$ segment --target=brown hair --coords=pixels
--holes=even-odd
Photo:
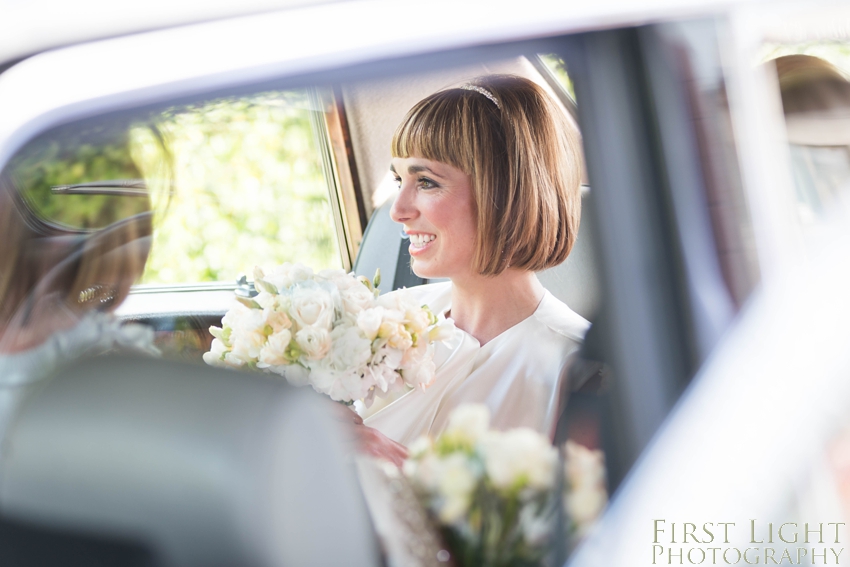
[[[46,227],[36,228],[37,223],[27,219],[32,214],[15,196],[16,187],[4,174],[0,179],[0,225],[5,239],[0,249],[0,338],[7,331],[18,332],[31,323],[28,314],[39,299],[49,294],[58,295],[70,309],[80,316],[93,309],[110,310],[118,305],[127,297],[131,286],[142,274],[149,253],[152,224],[150,210],[115,223],[107,228],[85,234],[63,233]]]
[[[817,113],[850,106],[850,82],[830,63],[817,57],[805,55],[790,55],[774,59],[780,86],[784,114],[807,113]]]
[[[414,156],[450,164],[471,177],[477,216],[477,234],[473,267],[482,275],[497,275],[508,267],[537,271],[560,264],[568,257],[579,228],[581,203],[580,192],[581,162],[578,131],[542,87],[527,79],[509,74],[478,77],[463,87],[436,92],[416,104],[398,127],[392,141],[392,156],[404,158]],[[482,92],[467,87],[477,87],[492,95],[495,102]]]

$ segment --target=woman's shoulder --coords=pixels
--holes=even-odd
[[[577,342],[582,343],[591,323],[570,308],[547,290],[540,304],[533,317],[539,323],[556,333]]]

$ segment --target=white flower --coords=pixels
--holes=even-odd
[[[490,413],[488,407],[482,404],[462,404],[451,412],[444,434],[460,437],[474,445],[488,430],[490,418]]]
[[[284,367],[284,377],[292,386],[303,386],[309,383],[310,374],[308,370],[299,364],[292,364]]]
[[[358,327],[362,330],[364,334],[370,341],[376,338],[383,319],[383,307],[376,307],[374,308],[368,308],[363,310],[358,313],[356,321]]]
[[[215,337],[212,342],[210,351],[203,354],[203,361],[209,365],[218,366],[224,365],[222,360],[224,356],[229,350],[221,340]]]
[[[444,319],[439,321],[437,325],[430,329],[428,339],[431,341],[442,341],[450,339],[457,330],[452,319]]]
[[[295,337],[296,343],[306,359],[311,360],[318,360],[324,358],[329,353],[331,346],[331,339],[330,334],[325,328],[311,326],[307,326],[296,332]]]
[[[433,358],[433,345],[423,341],[415,347],[408,348],[404,353],[401,363],[401,372],[405,383],[412,387],[418,387],[423,390],[432,383],[435,377],[436,367]]]
[[[600,450],[591,450],[572,441],[567,441],[566,448],[565,474],[568,491],[566,498],[566,507],[571,518],[580,528],[585,528],[599,516],[607,503],[604,456]]]
[[[438,514],[440,519],[443,523],[450,524],[460,520],[468,510],[472,494],[478,481],[478,477],[475,473],[468,458],[465,454],[458,452],[449,455],[441,460],[439,467],[440,471],[438,476],[437,487],[438,491],[441,496]]]
[[[366,372],[371,382],[380,392],[385,394],[390,391],[393,386],[398,382],[399,374],[393,369],[384,363],[372,366],[368,366]]]
[[[273,333],[277,333],[283,330],[291,329],[292,323],[285,312],[279,311],[269,308],[263,310],[264,319],[267,326],[271,327]]]
[[[297,283],[312,279],[313,273],[312,269],[301,264],[284,263],[269,270],[255,269],[254,275],[256,279],[262,279],[276,287],[280,293]]]
[[[289,330],[284,328],[268,337],[268,343],[260,350],[258,367],[271,366],[279,366],[289,364],[293,362],[287,358],[285,354],[288,347],[291,341],[292,336]]]
[[[354,284],[347,288],[340,288],[340,292],[343,302],[343,306],[346,311],[353,314],[360,312],[371,307],[374,301],[374,295],[371,290],[361,283],[351,278]]]
[[[293,283],[294,284],[313,279],[313,270],[310,268],[300,263],[294,263],[289,270],[289,276]]]
[[[419,436],[409,447],[409,456],[411,459],[415,459],[423,455],[432,449],[433,444],[430,438],[426,436]]]
[[[532,546],[536,546],[544,544],[551,534],[554,526],[551,516],[545,514],[541,514],[534,502],[524,504],[520,510],[518,521],[520,527],[523,534],[523,538],[528,545]]]
[[[266,342],[265,328],[266,324],[262,311],[244,307],[238,310],[234,309],[227,314],[234,313],[229,325],[232,329],[231,338],[232,349],[231,354],[244,362],[255,361],[259,356],[260,350]]]
[[[505,490],[526,486],[537,490],[552,489],[555,479],[555,468],[557,464],[557,452],[546,437],[529,428],[517,428],[504,432],[489,432],[480,439],[480,446],[484,457],[486,472],[496,488]]]
[[[331,331],[334,315],[334,304],[330,293],[320,288],[303,286],[297,286],[293,290],[290,302],[290,314],[300,327],[317,327]]]
[[[330,333],[331,345],[329,359],[331,365],[335,370],[355,371],[366,364],[372,356],[370,340],[362,336],[357,327],[347,327],[339,326]]]

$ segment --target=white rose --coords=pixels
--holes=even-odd
[[[484,456],[486,471],[495,487],[506,490],[516,486],[524,477],[527,481],[526,486],[538,490],[549,489],[553,487],[555,479],[555,468],[557,464],[557,452],[547,438],[529,428],[517,428],[504,432],[490,431],[481,438],[479,445]]]
[[[490,413],[488,407],[482,404],[462,404],[452,411],[448,419],[448,423],[445,430],[445,434],[461,437],[474,445],[488,430],[490,418]]]
[[[293,281],[290,275],[292,264],[288,263],[284,263],[269,270],[264,271],[255,269],[255,279],[262,279],[276,287],[280,292],[292,286]]]
[[[293,291],[290,301],[290,313],[293,319],[302,327],[314,326],[330,331],[334,317],[334,302],[329,292],[319,288],[298,286]]]
[[[330,334],[326,329],[318,327],[309,326],[301,329],[295,334],[296,343],[304,355],[309,360],[319,360],[327,356],[331,347],[331,339]]]
[[[354,371],[365,365],[372,358],[371,341],[363,336],[358,327],[346,327],[340,326],[331,331],[330,336],[332,341],[329,358],[332,367],[339,371]]]
[[[357,316],[357,326],[362,330],[364,334],[370,341],[376,338],[383,319],[383,313],[384,309],[381,307],[376,307],[374,308],[369,308],[359,312]]]
[[[374,299],[374,295],[372,291],[360,282],[355,281],[355,285],[344,289],[340,287],[340,291],[343,302],[343,306],[346,311],[352,313],[358,313],[373,306]]]
[[[313,279],[313,271],[311,268],[300,263],[294,263],[289,270],[289,276],[292,280],[293,284]]]
[[[309,383],[310,376],[310,372],[305,368],[299,364],[292,364],[284,367],[284,376],[289,383],[295,386],[303,386]]]
[[[282,329],[274,333],[268,337],[267,344],[261,350],[259,356],[260,367],[279,366],[289,364],[293,362],[286,357],[286,350],[289,346],[292,337],[290,331],[286,329]]]
[[[341,269],[323,269],[316,274],[317,278],[324,279],[332,283],[341,290],[351,287],[353,284],[358,283],[355,278]]]

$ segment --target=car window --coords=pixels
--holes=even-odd
[[[150,256],[141,279],[142,284],[178,284],[234,281],[239,274],[252,272],[254,265],[301,261],[317,268],[344,268],[331,197],[335,190],[323,139],[328,136],[319,95],[312,89],[267,92],[174,105],[129,115],[113,115],[61,127],[36,138],[18,153],[7,170],[31,216],[58,231],[83,232],[102,228],[131,215],[151,211],[154,226]]]
[[[850,139],[847,116],[850,108],[850,44],[844,39],[831,38],[827,35],[812,40],[764,43],[760,55],[762,62],[769,71],[774,72],[783,109],[789,162],[792,174],[791,197],[799,222],[806,233],[828,221],[846,207],[842,205],[850,195]]]

